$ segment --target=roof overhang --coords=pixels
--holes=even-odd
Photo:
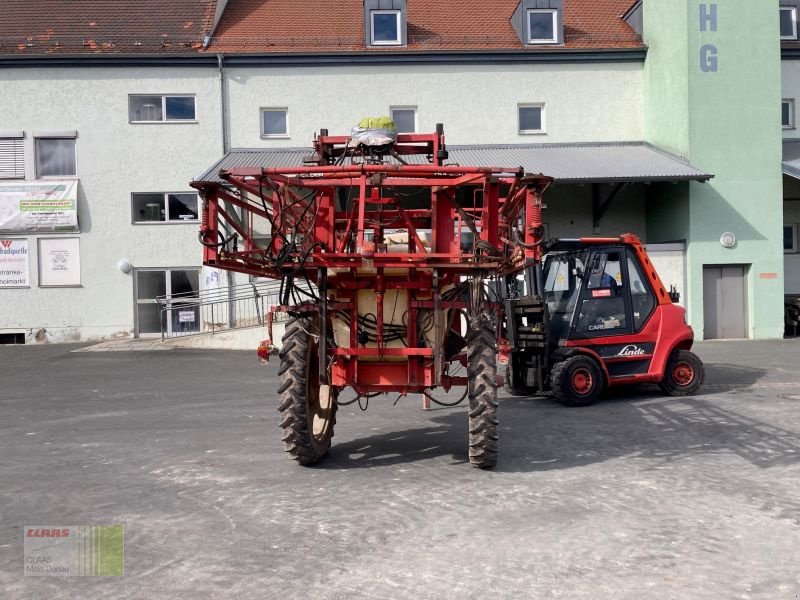
[[[800,180],[800,139],[783,140],[782,151],[782,171],[784,174],[794,178]]]
[[[608,183],[706,181],[714,177],[678,157],[643,142],[624,143],[543,144],[529,145],[486,145],[448,146],[451,162],[458,165],[482,166],[521,167],[528,173],[541,173],[554,178],[555,184]],[[240,167],[294,167],[303,165],[303,158],[312,153],[311,148],[286,148],[282,149],[234,149],[224,156],[201,175],[197,180],[212,183],[223,183],[219,176],[219,170]]]

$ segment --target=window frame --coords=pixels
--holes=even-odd
[[[781,40],[797,40],[798,35],[797,20],[797,7],[785,6],[779,7],[779,12],[789,11],[791,15],[792,27],[792,35],[784,35],[779,32]]]
[[[550,8],[530,8],[526,10],[526,20],[525,24],[526,40],[526,45],[549,44],[558,44],[558,9]],[[551,15],[553,28],[553,37],[548,39],[546,38],[533,38],[530,19],[532,14],[547,14],[548,12]]]
[[[78,179],[78,169],[79,171],[77,149],[77,135],[34,135],[34,175],[36,180]],[[75,167],[75,173],[71,175],[43,175],[39,174],[38,147],[39,140],[71,140],[73,143],[74,161]]]
[[[370,46],[402,46],[403,37],[401,28],[402,26],[402,9],[373,9],[369,11],[370,39]],[[375,23],[374,16],[384,14],[390,14],[396,16],[397,34],[396,40],[389,41],[383,40],[379,41],[375,39]]]
[[[795,116],[795,102],[794,98],[783,98],[781,102],[781,124],[783,130],[792,130],[796,128],[795,123],[796,123]],[[789,123],[784,125],[783,120],[783,105],[788,103],[789,113]]]
[[[288,107],[259,107],[259,126],[261,139],[290,139],[290,134],[289,111]],[[280,112],[285,112],[285,133],[281,134],[269,134],[264,132],[264,112]]]
[[[784,223],[783,227],[785,235],[785,228],[791,228],[792,232],[792,244],[791,248],[784,248],[784,254],[794,254],[798,253],[798,231],[799,225],[796,223]]]
[[[0,170],[0,180],[24,180],[26,176],[26,171],[25,134],[23,131],[13,132],[0,131],[0,142],[8,142],[9,146],[9,151],[13,150],[13,158],[14,172],[8,175],[4,175]],[[21,171],[17,168],[21,165]]]
[[[545,102],[534,102],[530,103],[517,103],[517,122],[518,126],[517,130],[519,135],[542,135],[546,134],[545,107]],[[522,129],[521,108],[539,108],[540,112],[541,128],[538,130],[532,130]]]
[[[160,272],[164,273],[165,281],[165,295],[173,295],[172,286],[171,275],[173,271],[196,272],[198,277],[197,295],[203,292],[202,281],[202,267],[186,266],[177,266],[175,267],[136,267],[133,272],[134,329],[136,337],[142,337],[146,338],[159,336],[161,332],[146,332],[142,333],[139,328],[141,327],[139,309],[140,305],[159,305],[155,298],[139,298],[139,273],[144,272]],[[171,335],[174,331],[173,325],[171,320],[166,320],[166,330]],[[173,300],[171,307],[180,306],[180,298],[177,302]],[[198,331],[201,329],[200,322],[197,318],[195,322],[198,326]],[[186,297],[187,300],[192,297]],[[161,317],[159,310],[159,318]]]
[[[412,111],[413,113],[414,127],[413,131],[409,132],[408,131],[402,132],[398,129],[398,133],[407,134],[414,134],[419,132],[418,113],[417,106],[407,105],[393,105],[389,107],[392,120],[396,122],[394,118],[394,111]]]
[[[128,94],[128,110],[129,124],[177,124],[198,123],[199,121],[198,115],[197,94],[186,94],[176,93],[162,94],[154,93],[150,94],[144,93],[136,93],[134,94]],[[161,113],[163,118],[160,120],[135,120],[131,118],[131,99],[135,97],[161,97]],[[166,98],[192,98],[194,101],[194,119],[167,119]]]
[[[188,191],[177,191],[159,192],[131,192],[130,196],[131,216],[131,224],[135,226],[147,226],[154,225],[159,226],[181,224],[197,224],[200,220],[201,209],[200,202],[200,196],[198,192]],[[137,221],[134,209],[134,200],[135,196],[146,195],[158,195],[163,195],[165,215],[165,220],[153,221],[141,220]],[[197,217],[193,219],[179,219],[169,220],[169,195],[176,195],[178,194],[195,194],[197,201]]]

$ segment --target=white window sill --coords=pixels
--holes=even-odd
[[[518,133],[520,135],[546,135],[546,131],[540,130],[519,130]]]
[[[557,45],[559,44],[558,40],[546,40],[542,39],[544,40],[529,40],[527,41],[527,45]]]
[[[200,122],[196,120],[167,120],[155,121],[157,120],[149,121],[129,121],[129,124],[138,125],[145,124],[150,125],[157,124],[197,124]]]
[[[34,181],[60,180],[78,180],[78,175],[74,174],[72,175],[59,175],[37,176]]]
[[[187,219],[173,219],[175,220],[163,221],[146,221],[132,222],[132,225],[137,226],[148,226],[152,225],[156,226],[173,225],[193,224],[197,224],[201,221],[198,219],[189,220]]]
[[[260,139],[291,139],[290,135],[286,134],[262,134]]]

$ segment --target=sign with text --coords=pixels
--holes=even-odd
[[[29,268],[28,239],[4,239],[0,238],[0,288],[29,287]]]
[[[39,276],[39,286],[77,286],[81,284],[80,267],[79,238],[44,238],[38,240]]]
[[[52,232],[78,232],[77,201],[78,180],[70,181],[47,181],[0,183],[0,231],[5,232],[45,233]]]
[[[124,576],[124,531],[122,525],[107,525],[105,526],[25,526],[23,534],[23,567],[25,576]]]

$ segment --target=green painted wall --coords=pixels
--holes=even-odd
[[[783,289],[781,131],[780,122],[781,73],[778,22],[778,0],[719,0],[713,3],[696,0],[644,0],[644,38],[649,47],[645,70],[645,133],[647,141],[687,158],[691,163],[716,175],[708,184],[690,183],[687,189],[676,189],[674,209],[666,208],[664,202],[648,202],[648,241],[657,241],[650,232],[663,239],[687,238],[687,309],[699,340],[703,335],[703,265],[748,264],[748,324],[751,338],[781,338],[783,331]],[[726,249],[718,242],[722,232],[733,232],[738,240],[735,248]],[[709,18],[701,19],[702,9]],[[655,203],[659,210],[649,211]]]

